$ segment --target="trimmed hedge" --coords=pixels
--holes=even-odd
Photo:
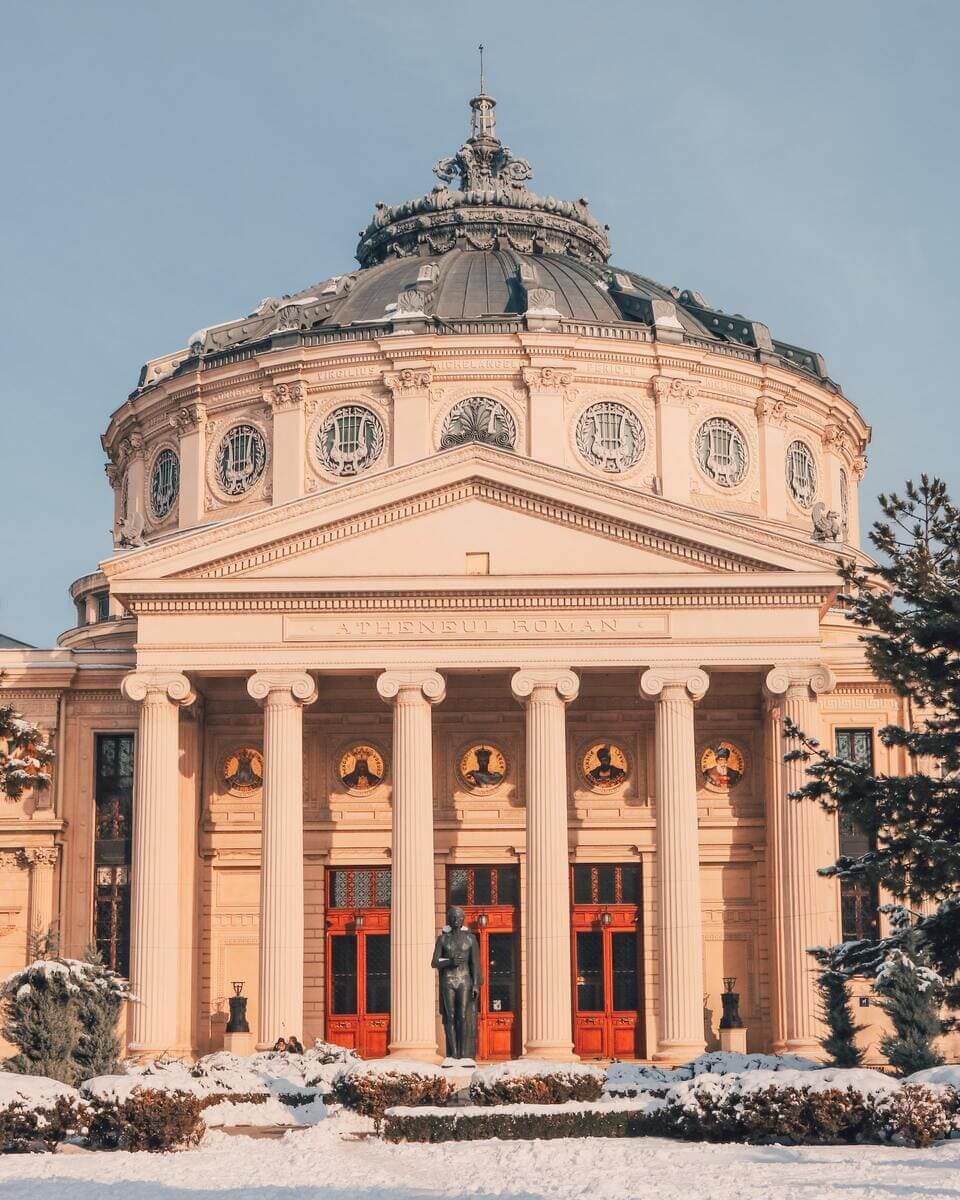
[[[19,1100],[0,1108],[0,1153],[13,1153],[37,1150],[51,1150],[66,1139],[86,1132],[91,1110],[87,1105],[70,1097],[59,1097],[51,1106],[43,1108],[30,1106]]]
[[[565,1071],[560,1068],[554,1073],[506,1075],[487,1079],[481,1071],[472,1079],[469,1088],[470,1103],[481,1105],[498,1105],[519,1103],[534,1104],[561,1104],[571,1101],[597,1101],[602,1093],[604,1076],[602,1071],[579,1072]]]
[[[197,1145],[206,1131],[201,1116],[201,1101],[195,1096],[185,1092],[172,1092],[138,1088],[129,1098],[119,1103],[100,1101],[92,1102],[87,1142],[91,1148],[157,1152]]]
[[[334,1098],[362,1115],[373,1117],[379,1121],[387,1108],[394,1106],[416,1107],[445,1105],[454,1094],[455,1086],[451,1081],[438,1076],[399,1072],[368,1071],[354,1069],[337,1076],[333,1086]]]
[[[516,1139],[571,1137],[618,1137],[663,1136],[695,1141],[809,1145],[892,1142],[922,1148],[950,1135],[960,1107],[956,1093],[909,1084],[889,1094],[864,1094],[851,1088],[805,1090],[792,1086],[764,1088],[733,1095],[720,1095],[705,1087],[681,1099],[651,1099],[633,1109],[600,1103],[592,1107],[548,1112],[522,1112],[514,1108],[479,1112],[472,1110],[418,1113],[395,1108],[385,1113],[383,1135],[389,1141],[445,1142],[487,1138]]]

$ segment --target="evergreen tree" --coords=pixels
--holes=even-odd
[[[11,707],[0,705],[0,792],[13,800],[18,799],[26,789],[45,789],[50,783],[49,766],[55,756],[45,736],[36,725],[23,719],[22,715]]]
[[[115,1029],[123,998],[129,996],[129,984],[95,957],[82,960],[64,958],[55,952],[50,957],[38,958],[4,980],[0,992],[4,1010],[3,1036],[19,1048],[17,1053],[3,1062],[4,1069],[22,1074],[42,1075],[75,1085],[97,1074],[109,1073],[115,1068],[119,1050]],[[56,945],[50,934],[46,945]]]
[[[874,990],[880,998],[879,1005],[893,1023],[894,1033],[881,1038],[881,1049],[891,1065],[903,1076],[942,1064],[945,1059],[933,1049],[933,1041],[942,1033],[943,1025],[939,1013],[944,994],[944,986],[938,974],[929,967],[927,954],[915,929],[906,922],[899,945],[888,951],[875,979]]]
[[[849,980],[843,969],[836,964],[832,949],[818,948],[810,951],[822,968],[816,979],[820,998],[820,1015],[828,1031],[828,1035],[819,1041],[834,1066],[845,1068],[859,1067],[862,1063],[863,1051],[856,1045],[856,1034],[865,1027],[856,1022],[852,1012]]]
[[[945,979],[960,980],[960,686],[960,515],[941,480],[923,476],[919,488],[908,482],[904,496],[879,497],[885,520],[876,523],[869,537],[882,558],[878,565],[855,560],[840,563],[847,617],[866,632],[860,636],[873,671],[909,702],[910,727],[887,725],[878,734],[885,745],[906,750],[912,769],[905,776],[874,775],[862,765],[833,755],[788,722],[787,734],[798,742],[786,757],[805,760],[810,780],[793,798],[820,802],[828,811],[841,811],[873,838],[875,847],[857,859],[841,858],[822,873],[881,886],[894,896],[917,905],[924,901],[938,901],[937,910],[919,918],[912,933],[900,924],[880,945],[881,957],[910,939],[926,950],[937,973]],[[960,1008],[960,983],[952,981],[946,992],[948,1003]]]

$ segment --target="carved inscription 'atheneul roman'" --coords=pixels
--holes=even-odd
[[[365,617],[320,618],[292,615],[284,617],[284,641],[375,641],[487,639],[492,640],[562,637],[592,639],[665,637],[669,635],[668,614],[640,615],[569,615],[561,614],[476,617],[447,617],[417,616],[378,619]]]

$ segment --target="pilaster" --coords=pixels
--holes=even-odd
[[[761,504],[762,510],[769,519],[782,521],[786,519],[785,453],[786,449],[785,433],[787,405],[783,398],[761,392],[755,407],[759,433],[760,448]]]
[[[665,498],[686,503],[690,502],[690,406],[699,391],[694,381],[658,375],[651,380],[656,408],[657,474],[660,480],[661,493]]]
[[[564,466],[567,460],[566,443],[566,426],[564,401],[574,373],[570,368],[559,368],[551,366],[522,367],[522,378],[528,393],[529,431],[529,456],[536,461]]]
[[[205,521],[204,507],[206,438],[206,411],[204,405],[197,399],[182,405],[173,419],[179,435],[180,487],[178,506],[179,529],[191,528]]]
[[[430,405],[431,385],[434,373],[434,367],[418,367],[383,372],[382,383],[391,395],[394,408],[392,430],[393,466],[416,461],[427,456],[432,450],[430,435]]]
[[[272,445],[272,496],[274,505],[282,504],[305,495],[305,418],[306,384],[298,379],[285,381],[276,381],[264,391],[263,398],[272,411],[273,430]]]

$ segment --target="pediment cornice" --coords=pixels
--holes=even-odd
[[[264,566],[385,527],[452,504],[478,499],[661,554],[668,560],[712,572],[740,574],[770,570],[836,570],[836,549],[801,541],[744,520],[703,511],[669,500],[477,444],[447,451],[432,458],[345,483],[289,503],[185,533],[105,561],[101,568],[108,579],[211,579],[241,576]]]

